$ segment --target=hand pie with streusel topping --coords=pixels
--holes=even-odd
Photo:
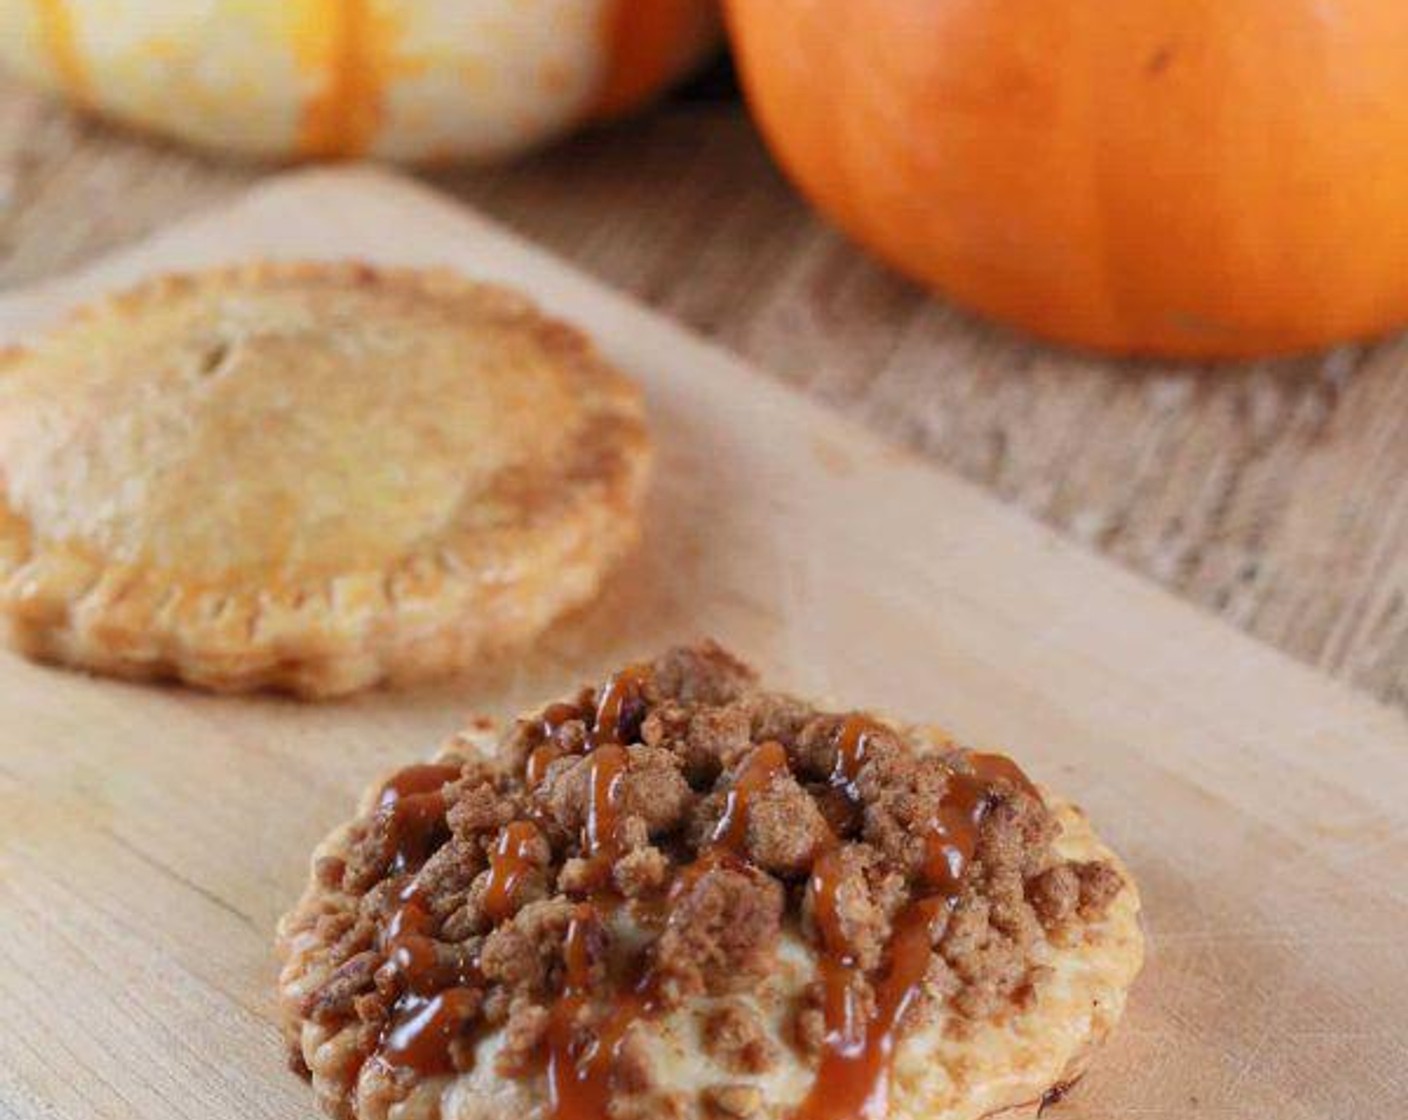
[[[962,749],[933,730],[903,727],[870,713],[829,710],[761,687],[751,671],[716,645],[675,649],[528,714],[498,740],[475,724],[433,763],[409,766],[370,787],[357,814],[319,845],[304,898],[279,924],[280,1002],[294,1061],[330,1116],[363,1120],[974,1120],[1015,1108],[1030,1115],[1063,1093],[1119,1018],[1144,953],[1133,878],[1074,806],[1032,783],[1010,758]]]
[[[126,677],[171,677],[216,690],[282,689],[313,698],[341,694],[381,682],[406,682],[462,670],[492,650],[524,643],[567,609],[588,599],[635,536],[650,452],[640,396],[573,328],[545,317],[516,294],[449,274],[346,264],[265,264],[155,280],[92,307],[43,338],[0,359],[0,614],[9,642],[32,656]]]

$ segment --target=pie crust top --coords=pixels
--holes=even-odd
[[[602,361],[579,331],[544,317],[514,293],[449,274],[342,264],[263,264],[155,280],[86,310],[32,346],[6,354],[0,370],[0,598],[14,644],[35,655],[133,676],[172,675],[215,688],[281,687],[316,696],[459,669],[490,647],[517,643],[593,593],[603,572],[634,539],[649,450],[639,392]]]

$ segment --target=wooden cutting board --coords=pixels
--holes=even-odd
[[[233,207],[178,228],[69,280],[0,299],[0,338],[18,338],[79,300],[152,271],[263,254],[446,264],[517,285],[594,333],[610,357],[644,383],[662,453],[643,550],[595,607],[553,633],[532,658],[490,681],[318,707],[276,699],[223,699],[96,680],[0,656],[0,1117],[309,1118],[311,1094],[286,1070],[273,1016],[271,928],[302,887],[308,850],[378,772],[426,753],[471,710],[503,714],[675,639],[710,633],[754,658],[789,688],[942,722],[973,744],[1010,748],[1036,776],[1081,801],[1141,879],[1152,951],[1125,1023],[1088,1079],[1058,1110],[1068,1117],[1250,1117],[1399,1120],[1408,1113],[1408,730],[1402,720],[1066,543],[1037,525],[782,388],[498,228],[408,183],[372,172],[313,172],[271,181]]]

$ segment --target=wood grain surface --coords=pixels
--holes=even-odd
[[[727,96],[684,97],[652,115],[573,141],[506,169],[436,173],[432,180],[580,265],[893,439],[898,439],[1061,531],[1305,661],[1401,706],[1408,706],[1408,344],[1402,338],[1295,360],[1216,369],[1100,361],[1036,346],[932,299],[867,260],[813,217],[774,170],[736,102]],[[78,118],[0,78],[0,284],[13,285],[49,276],[232,194],[269,169],[217,162]]]
[[[235,206],[78,276],[0,299],[0,341],[22,336],[75,302],[151,271],[266,252],[445,264],[513,282],[595,333],[610,358],[642,382],[662,453],[642,550],[594,607],[552,634],[536,654],[460,687],[317,707],[269,699],[227,699],[107,682],[0,656],[0,1113],[19,1120],[310,1117],[310,1093],[283,1065],[273,1006],[272,923],[297,895],[315,839],[345,817],[365,782],[428,751],[473,709],[503,715],[670,641],[709,631],[761,663],[779,686],[943,722],[970,744],[1010,747],[1038,779],[1075,797],[1134,869],[1144,894],[1151,953],[1124,1025],[1058,1115],[1081,1118],[1398,1120],[1408,1112],[1403,930],[1408,927],[1408,726],[1399,712],[1379,706],[1102,561],[1030,519],[758,374],[516,238],[394,179],[330,173],[276,182]]]

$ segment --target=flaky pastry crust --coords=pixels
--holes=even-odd
[[[334,696],[382,682],[405,683],[464,670],[492,651],[519,645],[595,592],[604,574],[634,541],[650,455],[640,393],[606,364],[580,332],[544,316],[513,292],[438,271],[317,263],[265,263],[155,279],[89,308],[32,345],[0,357],[0,623],[10,644],[31,656],[129,678],[170,677],[222,692],[274,687],[306,697]]]

